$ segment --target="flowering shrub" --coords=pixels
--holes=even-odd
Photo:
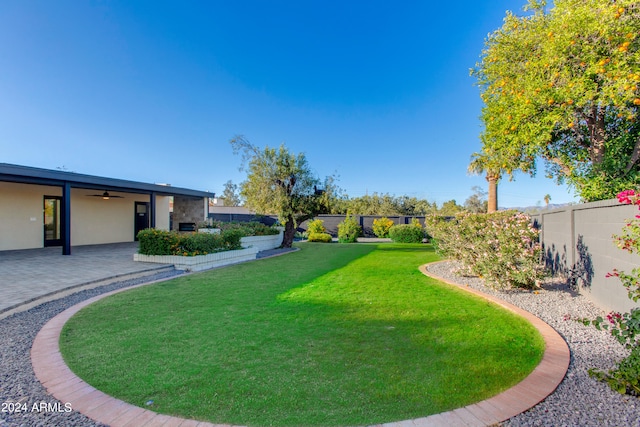
[[[401,243],[422,243],[424,236],[424,232],[422,228],[419,224],[401,224],[392,226],[389,231],[389,236],[394,242]]]
[[[598,370],[589,370],[590,375],[609,384],[611,388],[621,393],[628,393],[640,395],[640,308],[633,308],[629,313],[610,312],[604,320],[601,316],[592,321],[582,320],[586,324],[593,324],[596,328],[608,330],[622,345],[631,350],[631,354],[614,368],[606,373]],[[640,214],[628,220],[621,235],[613,235],[614,239],[618,247],[631,253],[640,253]],[[612,273],[608,273],[606,277],[618,277],[628,292],[628,297],[634,301],[640,300],[640,266],[627,273],[614,269]],[[640,193],[628,189],[618,194],[619,203],[638,205],[640,209]]]
[[[383,218],[378,218],[373,220],[373,224],[372,228],[375,235],[380,238],[387,238],[389,235],[389,229],[396,224],[390,219],[386,217],[381,217]]]
[[[432,237],[438,253],[462,263],[463,267],[462,273],[483,277],[488,283],[498,287],[507,287],[534,288],[544,275],[544,271],[540,262],[541,246],[538,240],[539,230],[533,227],[529,216],[515,211],[503,211],[490,214],[476,214],[466,213],[458,214],[454,219],[432,216],[425,219],[427,231]]]
[[[352,216],[347,215],[345,219],[338,225],[338,239],[340,243],[353,243],[357,242],[357,238],[361,235],[362,231],[360,226]]]

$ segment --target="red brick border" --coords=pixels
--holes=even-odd
[[[42,328],[35,338],[31,351],[32,364],[36,376],[50,394],[63,403],[70,403],[73,409],[99,422],[115,427],[135,426],[226,427],[230,425],[219,425],[163,415],[124,402],[107,395],[85,383],[70,370],[63,361],[58,344],[60,333],[63,326],[73,315],[83,308],[102,298],[133,288],[129,287],[97,296],[71,307],[53,318]],[[543,336],[546,346],[542,361],[529,376],[512,388],[489,399],[458,409],[417,419],[383,424],[388,427],[421,426],[487,426],[501,422],[533,407],[553,392],[563,379],[569,366],[570,354],[567,344],[557,332],[542,320],[515,306],[470,288],[463,287],[428,273],[425,264],[418,269],[425,275],[459,287],[493,302],[523,317],[533,324]]]

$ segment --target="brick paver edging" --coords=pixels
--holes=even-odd
[[[54,317],[42,328],[35,338],[31,351],[32,364],[36,376],[50,394],[61,402],[70,404],[73,409],[99,422],[115,427],[133,426],[230,427],[229,425],[220,425],[164,415],[118,400],[96,389],[83,381],[72,372],[63,361],[58,345],[60,333],[63,326],[73,315],[83,308],[105,297],[146,284],[117,290],[94,297],[73,306]],[[541,362],[528,377],[512,388],[498,395],[484,401],[451,411],[417,419],[384,424],[388,427],[421,426],[488,426],[508,419],[534,406],[552,393],[563,379],[569,364],[569,350],[565,342],[553,328],[531,314],[503,301],[466,287],[461,288],[487,299],[527,319],[540,331],[546,342],[546,348]],[[421,266],[420,271],[425,275],[450,283],[427,272],[425,266]]]
[[[427,276],[452,285],[479,296],[521,316],[531,323],[541,334],[545,342],[545,349],[542,360],[532,373],[515,386],[487,400],[461,408],[422,419],[414,420],[414,425],[429,426],[449,425],[472,426],[489,426],[504,421],[533,407],[552,394],[564,378],[570,363],[570,352],[567,344],[557,331],[536,316],[514,305],[469,287],[459,285],[428,272],[426,264],[419,267],[420,271]]]

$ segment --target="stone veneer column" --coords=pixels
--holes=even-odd
[[[205,220],[205,212],[206,200],[202,198],[193,198],[181,196],[174,196],[173,207],[173,230],[179,230],[179,223],[194,223],[197,225]]]

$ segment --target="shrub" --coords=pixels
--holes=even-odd
[[[150,229],[141,230],[137,235],[139,242],[139,253],[147,255],[172,255],[174,246],[176,245],[179,240],[179,233],[155,229],[148,228]]]
[[[380,238],[385,238],[389,237],[389,232],[390,228],[394,226],[394,222],[390,219],[386,217],[381,217],[383,218],[378,218],[373,220],[373,226],[372,228],[375,235]]]
[[[185,253],[190,256],[201,255],[212,253],[224,250],[224,245],[222,236],[217,234],[199,233],[190,233],[181,235],[175,251],[178,254],[184,255]]]
[[[401,224],[392,226],[389,231],[389,236],[394,242],[401,243],[421,243],[424,237],[424,233],[421,226],[417,226],[413,224]]]
[[[435,240],[435,245],[439,253],[462,263],[463,273],[475,275],[485,278],[488,284],[498,287],[509,287],[534,288],[544,275],[543,267],[540,263],[541,246],[538,241],[539,231],[532,226],[530,216],[513,211],[503,211],[490,214],[475,214],[465,213],[457,215],[454,219],[432,216],[426,218],[427,230]]]
[[[226,250],[236,250],[242,248],[241,243],[241,238],[246,236],[245,230],[239,229],[228,229],[221,233],[222,238],[223,246]]]
[[[313,220],[308,222],[307,231],[309,235],[314,234],[326,233],[326,229],[324,225],[324,221],[323,220],[317,219],[318,220]]]
[[[332,242],[332,237],[330,234],[326,233],[309,233],[308,240],[310,242],[317,242],[328,243]]]
[[[240,239],[245,236],[245,230],[239,229],[232,229],[221,232],[221,234],[197,233],[178,233],[174,231],[170,231],[153,229],[148,229],[138,232],[139,246],[139,253],[146,255],[175,255],[188,256],[203,255],[223,251],[241,249],[241,244]]]
[[[620,361],[615,368],[610,370],[606,373],[602,371],[594,369],[589,369],[589,375],[594,378],[607,383],[612,389],[622,394],[632,394],[640,397],[640,346],[635,346],[628,357]]]
[[[243,234],[243,236],[251,236],[274,235],[280,232],[274,227],[266,225],[255,221],[250,222],[236,222],[218,223],[220,228],[223,232],[229,230],[240,230]]]
[[[338,239],[340,243],[353,243],[357,242],[357,238],[361,235],[362,231],[360,226],[352,216],[348,215],[338,226]]]

